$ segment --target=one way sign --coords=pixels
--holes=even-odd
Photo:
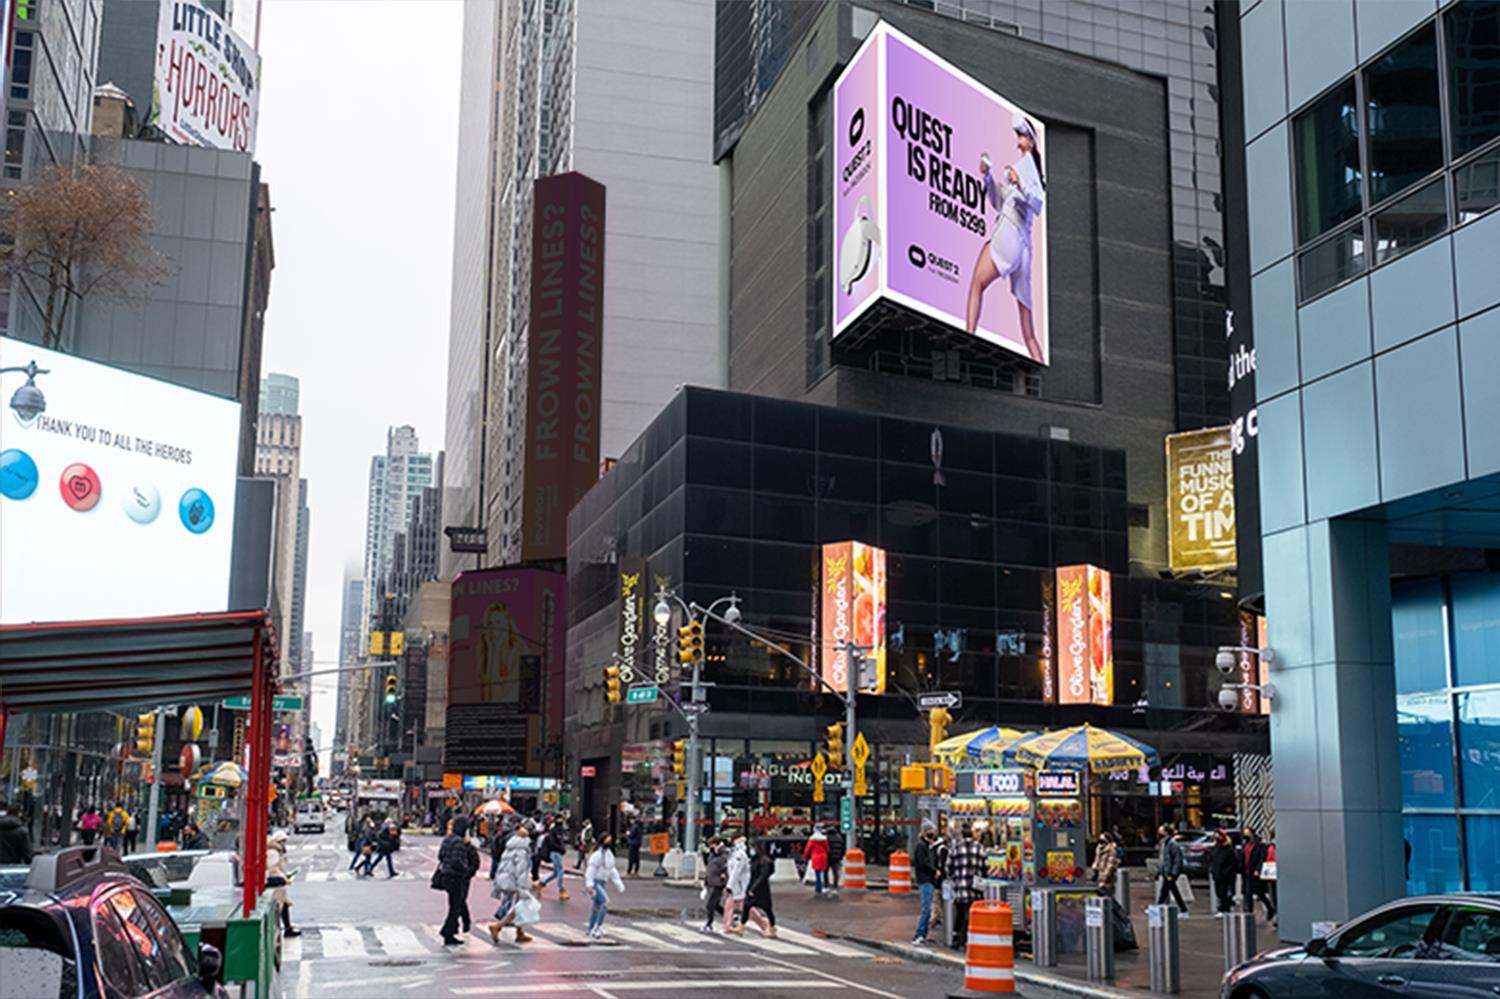
[[[934,692],[922,693],[918,695],[918,705],[921,710],[936,708],[956,709],[962,706],[962,693],[957,691],[938,691]]]

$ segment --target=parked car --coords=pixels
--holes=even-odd
[[[293,823],[293,833],[312,832],[325,833],[326,814],[322,803],[318,801],[303,801],[298,804]]]
[[[1184,854],[1184,873],[1191,879],[1207,879],[1209,875],[1209,857],[1215,841],[1217,830],[1180,830],[1175,837]],[[1238,849],[1244,843],[1243,832],[1238,829],[1225,829],[1233,845]]]
[[[128,855],[121,860],[132,874],[147,884],[181,886],[199,889],[237,886],[241,883],[238,855],[234,851],[218,850],[183,850],[158,853],[139,853]]]
[[[1280,997],[1351,996],[1401,996],[1441,999],[1493,999],[1500,994],[1500,893],[1464,893],[1408,897],[1380,906],[1344,924],[1325,938],[1315,938],[1302,947],[1279,948],[1262,954],[1226,973],[1221,986],[1221,999],[1276,999]]]
[[[222,954],[211,945],[202,945],[196,955],[190,952],[174,921],[146,887],[109,850],[99,847],[78,847],[38,856],[30,866],[24,888],[0,900],[0,999],[129,999],[150,994],[154,999],[229,999],[222,985]]]

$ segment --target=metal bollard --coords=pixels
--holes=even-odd
[[[1256,954],[1256,930],[1253,913],[1231,911],[1222,913],[1224,948],[1225,971],[1230,970],[1247,961]]]
[[[1115,978],[1115,967],[1113,941],[1113,930],[1109,907],[1109,898],[1093,896],[1086,899],[1086,928],[1085,938],[1087,957],[1088,976],[1091,981],[1107,981]]]
[[[1041,890],[1033,890],[1031,895],[1032,901],[1032,922],[1033,964],[1038,967],[1054,967],[1058,964],[1056,898],[1054,893]]]
[[[956,918],[956,908],[957,904],[952,894],[944,894],[942,898],[942,920],[945,945],[950,949],[955,947],[957,942],[955,934]]]
[[[1129,872],[1121,866],[1116,872],[1114,888],[1114,896],[1124,910],[1129,914],[1131,900],[1130,896],[1131,888]]]
[[[1156,905],[1147,906],[1150,988],[1153,993],[1177,994],[1180,990],[1180,958],[1178,928],[1178,911],[1175,905]]]

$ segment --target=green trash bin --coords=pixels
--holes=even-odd
[[[273,891],[262,892],[255,907],[248,917],[240,916],[241,908],[237,905],[225,919],[224,981],[254,984],[254,999],[265,999],[269,996],[276,969],[276,951],[278,944],[276,910]]]

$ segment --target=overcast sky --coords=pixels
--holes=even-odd
[[[257,156],[270,189],[276,262],[267,313],[262,373],[285,372],[301,379],[302,472],[308,483],[311,524],[306,613],[316,658],[332,665],[338,654],[342,580],[347,569],[357,575],[362,561],[369,457],[383,450],[390,425],[412,424],[424,450],[438,451],[443,445],[462,11],[460,0],[264,0],[260,42],[263,76]],[[326,745],[333,739],[333,676],[319,679],[328,696],[314,696],[314,715]]]

